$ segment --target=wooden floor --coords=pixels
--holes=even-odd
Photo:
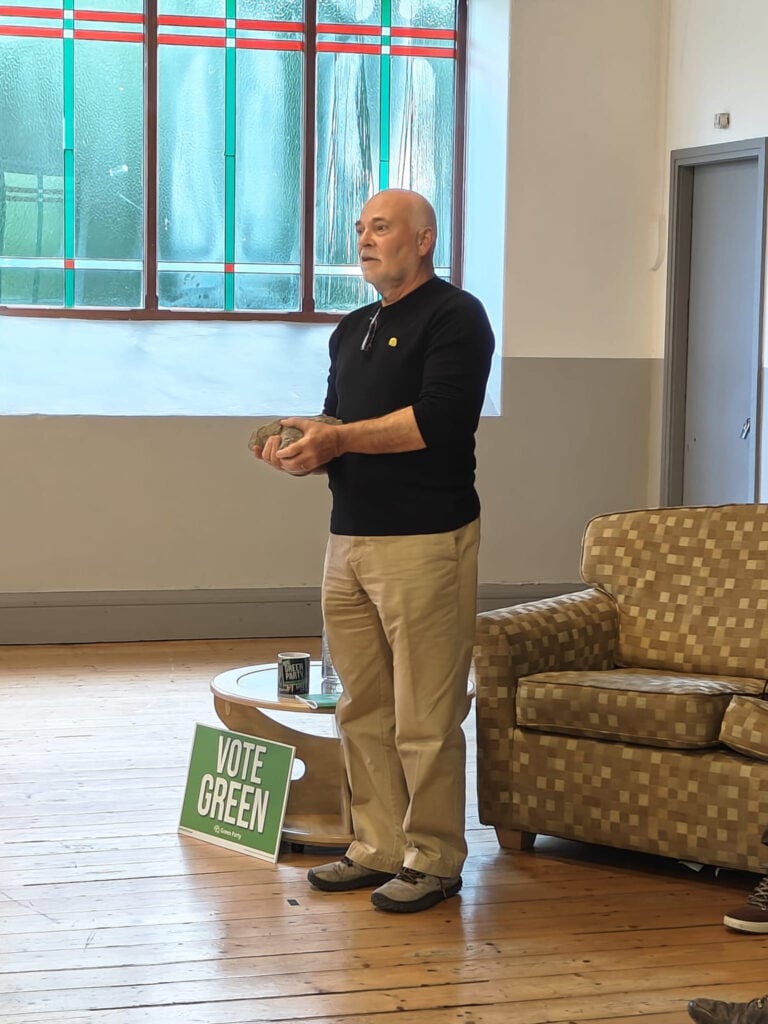
[[[756,882],[755,876],[692,870],[671,862],[541,837],[531,853],[501,853],[492,830],[478,825],[474,798],[470,805],[469,852],[462,895],[425,913],[400,917],[372,910],[368,891],[334,896],[313,891],[305,881],[306,868],[329,858],[325,851],[283,852],[275,865],[178,835],[177,826],[194,723],[217,724],[208,687],[213,674],[270,659],[281,649],[305,649],[318,656],[318,640],[273,640],[0,648],[0,832],[0,1024],[236,1024],[271,1021],[329,1024],[532,1024],[539,1022],[643,1020],[655,1024],[687,1021],[685,1002],[696,994],[743,1001],[768,991],[768,938],[726,933],[720,919]]]

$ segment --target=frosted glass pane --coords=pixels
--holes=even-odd
[[[404,25],[429,28],[455,28],[455,0],[392,0],[392,23],[398,25]]]
[[[75,257],[141,259],[143,240],[143,55],[141,45],[99,41],[75,41]]]
[[[223,48],[167,45],[159,47],[158,128],[158,253],[161,260],[224,262],[224,189],[225,168],[224,149],[225,69]]]
[[[240,50],[237,56],[236,214],[235,258],[238,262],[295,263],[299,261],[302,217],[301,199],[302,143],[302,54],[297,52],[258,50]]]
[[[62,202],[63,192],[62,117],[62,45],[58,40],[21,38],[0,35],[0,256],[62,256],[64,251]]]
[[[140,13],[142,10],[142,0],[103,0],[77,0],[74,4],[75,8],[79,11],[90,10],[103,11],[107,10],[122,13]]]
[[[63,252],[63,177],[31,174],[21,174],[0,170],[0,255],[10,257],[61,256]]]
[[[237,7],[237,18],[289,21],[303,22],[303,0],[238,0]]]
[[[392,61],[392,81],[390,119],[390,183],[399,187],[414,189],[424,195],[435,207],[438,226],[438,242],[434,259],[439,266],[450,264],[453,172],[453,134],[445,130],[445,125],[454,124],[454,61],[445,58],[395,57]]]
[[[317,9],[317,22],[331,22],[339,24],[354,24],[379,23],[381,18],[381,0],[318,0]]]
[[[35,305],[62,306],[64,302],[64,272],[57,270],[0,269],[0,303],[10,305]]]
[[[378,296],[374,289],[360,277],[352,277],[344,275],[317,275],[315,280],[316,294],[316,308],[318,312],[345,312],[375,301]]]
[[[184,272],[162,272],[158,274],[158,289],[159,305],[164,308],[224,309],[224,274]]]
[[[235,308],[241,310],[250,309],[268,311],[297,311],[300,306],[300,279],[298,274],[292,275],[239,274],[235,275]]]
[[[318,54],[317,118],[316,262],[322,264],[357,264],[357,255],[354,225],[363,204],[377,189],[379,114],[379,98],[378,57],[343,53]]]
[[[97,270],[79,271],[75,270],[75,304],[79,307],[99,307],[104,308],[127,307],[139,307],[143,304],[142,286],[143,274],[138,271],[115,271]]]

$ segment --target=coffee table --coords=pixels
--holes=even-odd
[[[293,771],[283,828],[283,837],[294,845],[345,846],[353,840],[349,792],[344,761],[333,708],[311,708],[295,698],[278,696],[277,664],[271,663],[237,668],[217,675],[211,683],[216,713],[223,723],[232,730],[272,741],[288,744],[296,748]],[[310,692],[319,692],[321,687],[321,662],[311,662]]]

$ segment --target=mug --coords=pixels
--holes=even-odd
[[[286,652],[277,654],[278,678],[278,696],[284,696],[307,695],[310,690],[310,655],[303,652]]]

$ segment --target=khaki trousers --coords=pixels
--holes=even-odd
[[[467,687],[475,628],[479,524],[479,519],[455,531],[428,535],[364,537],[330,535],[326,554],[322,603],[329,648],[343,685],[337,712],[351,794],[354,840],[347,851],[350,859],[373,869],[395,872],[403,865],[446,878],[460,874],[466,856],[465,827],[465,740],[461,725],[470,708]]]

